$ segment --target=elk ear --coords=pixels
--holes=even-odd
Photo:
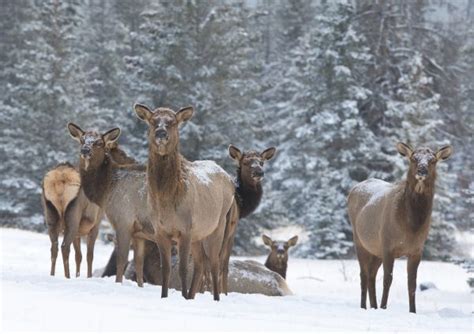
[[[109,147],[113,145],[113,143],[117,141],[121,133],[121,132],[120,128],[115,128],[108,131],[102,135],[104,141],[106,146]]]
[[[292,238],[287,241],[289,242],[287,242],[290,247],[293,246],[295,246],[298,240],[298,236],[296,236],[292,237]]]
[[[80,127],[75,124],[71,122],[67,124],[67,127],[72,138],[77,141],[80,142],[80,139],[84,134],[85,133]]]
[[[272,246],[272,242],[273,242],[271,238],[264,234],[262,235],[262,239],[264,243],[264,244],[271,247]]]
[[[134,105],[134,109],[136,114],[138,118],[148,123],[148,122],[151,118],[153,114],[153,112],[146,106],[138,103]]]
[[[192,106],[188,106],[188,107],[181,108],[176,114],[176,118],[179,124],[181,124],[189,120],[192,116],[194,112],[194,110]]]
[[[269,160],[273,158],[273,157],[276,152],[276,148],[275,147],[271,147],[265,150],[261,153],[261,157],[265,160]]]
[[[242,152],[235,146],[231,144],[228,149],[229,153],[229,156],[234,160],[238,162],[239,162],[242,157]]]
[[[397,147],[397,151],[403,156],[408,157],[412,156],[413,150],[409,145],[402,142],[398,142],[396,146]]]
[[[113,141],[109,142],[106,143],[106,148],[110,150],[116,149],[118,145],[119,144],[115,141],[111,142]]]
[[[446,145],[439,149],[436,154],[436,158],[439,160],[446,160],[452,155],[453,149],[451,145]]]

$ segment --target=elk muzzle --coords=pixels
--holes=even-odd
[[[252,177],[255,181],[259,182],[260,181],[264,178],[264,172],[262,168],[257,168],[252,170]]]
[[[422,167],[418,167],[417,172],[415,176],[418,181],[424,181],[426,178],[428,174],[428,170],[426,166],[425,168],[424,166]]]
[[[168,132],[163,128],[158,128],[155,132],[155,139],[158,144],[159,144],[169,139]]]

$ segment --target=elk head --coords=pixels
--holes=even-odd
[[[264,234],[262,237],[264,244],[270,247],[271,248],[271,252],[270,256],[275,258],[282,262],[286,263],[288,259],[288,249],[293,246],[295,246],[298,240],[298,236],[295,236],[291,238],[287,241],[273,241],[271,238]]]
[[[72,138],[80,143],[81,146],[80,151],[80,163],[87,171],[90,166],[97,167],[102,163],[105,157],[108,147],[112,146],[119,138],[121,131],[118,127],[101,134],[96,131],[84,131],[78,126],[73,123],[68,123],[67,127]]]
[[[436,166],[438,161],[443,161],[449,158],[453,152],[452,146],[448,145],[442,147],[436,152],[435,152],[428,148],[424,147],[420,147],[415,150],[407,144],[400,142],[397,145],[397,149],[400,154],[408,158],[409,164],[408,179],[415,182],[415,191],[418,193],[423,193],[428,183],[429,184],[433,184],[436,177]]]
[[[179,126],[190,119],[194,112],[193,107],[186,107],[181,109],[177,112],[167,108],[158,108],[154,111],[144,105],[139,104],[135,104],[134,109],[137,116],[148,124],[149,128],[148,133],[148,140],[150,145],[150,149],[162,156],[167,155],[177,150],[179,142]]]
[[[229,149],[229,154],[232,159],[238,163],[242,179],[246,182],[252,184],[260,183],[264,176],[264,169],[263,169],[265,161],[272,159],[276,151],[276,148],[272,147],[265,150],[260,153],[255,151],[250,151],[242,153],[236,146],[230,144]]]

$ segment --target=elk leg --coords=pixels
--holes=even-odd
[[[191,244],[191,239],[188,235],[184,236],[184,235],[180,237],[179,246],[179,272],[182,288],[182,296],[186,299],[188,298],[187,283],[187,276],[189,257],[190,250]]]
[[[383,259],[383,267],[384,271],[383,284],[383,293],[380,307],[385,310],[387,306],[389,292],[390,288],[393,278],[393,274],[394,258],[390,255],[385,255]]]
[[[117,231],[117,271],[116,278],[115,282],[120,283],[123,281],[123,277],[128,260],[128,256],[130,248],[130,241],[131,237],[129,231],[123,231],[121,232]]]
[[[202,278],[204,270],[204,259],[202,247],[201,242],[196,242],[192,244],[193,271],[193,276],[190,289],[188,295],[188,299],[194,299],[197,291],[202,283]]]
[[[75,253],[76,271],[76,277],[79,277],[80,275],[80,268],[82,260],[81,245],[81,240],[80,236],[78,236],[74,239],[73,244],[74,249]]]
[[[50,248],[51,254],[51,264],[50,275],[53,276],[55,275],[56,259],[57,261],[58,251],[58,239],[59,233],[58,228],[58,224],[50,226],[49,227],[49,235],[51,242],[51,250]]]
[[[139,287],[143,287],[144,281],[144,264],[145,244],[145,240],[140,238],[137,238],[133,240],[134,246],[134,261],[136,273],[137,283]]]
[[[79,208],[76,204],[68,207],[65,217],[65,229],[63,241],[61,246],[61,250],[63,259],[64,271],[66,278],[70,278],[69,263],[70,246],[76,236],[78,232],[79,225],[79,221],[78,217],[80,216]]]
[[[360,307],[366,310],[367,306],[367,296],[368,280],[369,276],[368,271],[368,263],[371,255],[360,246],[359,246],[355,240],[355,247],[360,269],[360,278],[361,294],[361,298]]]
[[[211,271],[209,259],[204,255],[203,256],[203,275],[201,279],[200,288],[200,293],[204,293],[206,291],[211,291],[212,282],[211,277]],[[205,253],[206,252],[202,253],[205,254]]]
[[[211,261],[211,274],[212,278],[213,290],[214,299],[215,301],[219,301],[220,300],[219,291],[219,264],[219,259],[218,257],[214,257],[210,259]]]
[[[376,290],[376,283],[375,285],[377,272],[379,268],[382,263],[382,260],[376,257],[377,256],[370,255],[368,267],[368,290],[369,294],[370,306],[372,308],[377,309]]]
[[[367,292],[368,282],[368,278],[367,274],[365,270],[361,268],[360,273],[361,294],[361,300],[360,307],[364,309],[368,308],[367,307],[366,303],[367,301]]]
[[[233,246],[234,240],[234,236],[232,236],[228,241],[224,256],[222,260],[221,259],[222,266],[221,273],[222,271],[221,280],[221,292],[223,292],[226,296],[228,293],[228,280],[229,264],[231,252]]]
[[[157,235],[157,243],[159,248],[161,265],[162,283],[162,290],[161,297],[164,298],[168,297],[168,291],[170,275],[171,265],[171,256],[172,244],[170,239],[165,236]]]
[[[408,277],[408,282],[409,304],[409,312],[416,313],[415,295],[416,293],[417,272],[419,264],[421,260],[421,254],[416,254],[416,255],[408,257],[407,267]]]
[[[214,300],[219,302],[220,298],[219,294],[220,286],[219,278],[220,272],[220,252],[222,247],[224,234],[225,222],[225,215],[224,218],[220,220],[220,223],[215,231],[210,236],[206,238],[204,245],[206,254],[210,262]]]
[[[94,255],[94,249],[99,230],[99,226],[100,222],[98,222],[92,229],[89,233],[87,239],[87,276],[88,278],[92,277],[92,267]]]

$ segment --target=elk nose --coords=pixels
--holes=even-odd
[[[162,129],[158,129],[155,133],[156,138],[160,139],[164,139],[167,138],[168,135],[166,130]]]
[[[428,173],[428,172],[427,168],[419,168],[417,171],[417,173],[419,176],[426,177]]]
[[[90,155],[91,151],[91,148],[89,147],[82,147],[81,150],[81,155]]]
[[[254,172],[254,176],[262,178],[264,175],[264,171],[260,169],[258,170],[257,170]]]
[[[284,254],[284,250],[282,249],[277,249],[277,253],[280,254]]]

